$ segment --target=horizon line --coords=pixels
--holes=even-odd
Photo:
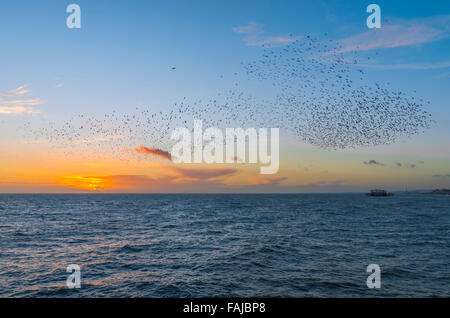
[[[74,193],[63,192],[0,192],[0,195],[84,195],[89,194],[96,195],[100,194],[109,195],[157,195],[165,194],[164,195],[180,194],[193,195],[197,194],[202,195],[217,195],[215,194],[224,195],[250,195],[254,194],[259,195],[264,195],[271,194],[269,195],[290,194],[364,194],[368,192],[364,191],[355,192],[357,191],[347,192],[100,192],[90,191],[88,192],[72,192]],[[425,191],[447,189],[445,188],[435,188],[431,189],[426,189],[404,190],[391,190],[391,192],[398,193],[405,193]]]

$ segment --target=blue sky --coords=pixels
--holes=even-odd
[[[355,43],[369,46],[360,54],[380,52],[377,58],[364,66],[371,80],[389,82],[391,86],[408,92],[417,91],[417,95],[431,102],[428,110],[437,122],[431,129],[413,140],[372,149],[351,150],[355,154],[414,156],[429,156],[442,160],[450,160],[450,114],[448,110],[450,97],[450,1],[375,1],[382,9],[382,30],[374,40],[364,35],[378,30],[369,30],[366,25],[366,8],[370,1],[233,1],[84,1],[18,1],[2,1],[0,13],[0,27],[3,45],[0,51],[0,95],[26,84],[27,97],[37,102],[33,109],[38,109],[42,116],[58,122],[80,113],[101,115],[114,109],[123,112],[146,105],[161,110],[185,96],[194,100],[212,96],[234,81],[232,74],[241,67],[239,63],[257,58],[261,52],[260,43],[267,42],[274,45],[283,45],[278,40],[292,37],[321,36],[326,32],[328,37],[351,47]],[[76,30],[66,28],[66,6],[76,2],[82,9],[82,29]],[[18,138],[15,124],[22,122],[26,116],[0,115],[1,131],[10,139]]]
[[[365,25],[367,1],[127,1],[125,6],[123,1],[76,1],[82,9],[82,30],[68,30],[65,25],[65,9],[69,1],[19,1],[1,3],[0,24],[4,46],[0,53],[3,75],[0,81],[3,91],[25,84],[48,101],[44,107],[48,112],[56,115],[64,107],[106,108],[113,104],[120,105],[140,102],[165,103],[167,99],[190,94],[194,96],[216,91],[218,86],[224,84],[216,77],[232,69],[237,69],[240,62],[258,54],[261,48],[247,45],[243,40],[244,36],[233,31],[233,27],[244,26],[251,22],[261,25],[261,37],[280,36],[291,34],[301,36],[308,34],[320,35],[326,32],[332,39],[344,39],[369,30]],[[444,39],[384,50],[379,64],[431,64],[448,63],[449,42]],[[445,1],[377,1],[382,9],[382,19],[390,21],[427,18],[450,13],[450,4]],[[433,97],[435,91],[449,83],[449,66],[430,70],[409,70],[374,72],[374,76],[389,77],[400,86],[420,88],[426,97]],[[445,115],[444,104],[437,101],[440,107],[436,108],[439,116]],[[60,91],[53,89],[59,82],[65,86]],[[167,72],[173,66],[177,66],[177,72]]]

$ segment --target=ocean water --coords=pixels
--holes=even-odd
[[[398,194],[392,197],[374,198],[359,194],[276,194],[272,195],[222,194],[114,195],[98,194],[76,195],[4,195],[0,196],[0,297],[304,297],[450,297],[450,196],[417,194]],[[368,289],[366,266],[373,263],[379,264],[381,271],[381,289]],[[81,289],[67,289],[68,264],[78,264],[81,268]]]

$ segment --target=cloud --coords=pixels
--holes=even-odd
[[[123,137],[119,135],[114,135],[116,136],[99,136],[87,138],[82,139],[77,142],[87,144],[91,143],[104,142],[108,142],[113,140],[122,139]]]
[[[288,179],[287,177],[280,177],[276,178],[248,178],[252,185],[280,185],[281,183],[282,182]]]
[[[375,160],[371,160],[367,161],[362,162],[366,165],[371,165],[384,166],[384,164]]]
[[[418,161],[417,164],[413,163],[405,163],[397,162],[396,165],[397,167],[401,167],[414,169],[415,168],[419,165],[423,165],[426,163],[423,161]]]
[[[263,25],[253,22],[249,22],[247,25],[235,27],[232,28],[233,32],[237,33],[248,34],[252,34],[261,32],[261,30],[263,27]]]
[[[361,192],[365,192],[366,189],[359,186],[354,186],[346,184],[346,181],[342,180],[334,180],[326,181],[322,180],[305,184],[289,185],[279,184],[283,181],[288,179],[284,177],[274,178],[270,180],[279,180],[280,182],[267,183],[261,182],[254,182],[253,184],[239,185],[228,185],[223,191],[234,193],[314,193]],[[251,182],[256,180],[248,178]],[[266,178],[262,178],[259,180],[263,180]]]
[[[78,191],[125,192],[137,192],[141,193],[151,192],[155,192],[159,193],[164,192],[218,192],[226,190],[226,186],[221,182],[223,178],[233,175],[238,171],[235,169],[219,169],[215,168],[209,169],[189,169],[178,167],[172,167],[165,165],[161,171],[164,175],[156,177],[151,177],[144,175],[77,175],[63,176],[58,179],[58,184],[70,189]]]
[[[450,67],[450,61],[443,61],[445,62],[429,63],[422,63],[400,64],[390,64],[386,65],[374,64],[359,64],[359,66],[382,70],[422,70],[439,69],[446,68]]]
[[[341,53],[353,51],[364,51],[368,50],[392,48],[423,44],[438,41],[450,37],[450,15],[443,15],[425,18],[405,20],[397,20],[393,22],[396,24],[384,25],[379,29],[374,29],[343,39],[339,41],[342,47],[336,53]]]
[[[183,179],[184,181],[201,180],[211,180],[233,175],[238,171],[237,169],[227,168],[204,168],[198,169],[190,168],[174,167],[170,169],[179,179]]]
[[[443,73],[442,73],[436,76],[437,79],[442,79],[450,77],[450,72],[445,72]]]
[[[172,161],[172,157],[170,153],[168,151],[164,151],[164,150],[152,147],[148,148],[149,147],[140,146],[139,148],[135,148],[133,152],[147,154],[161,157],[170,161]]]
[[[23,85],[11,90],[6,93],[0,93],[0,114],[16,115],[33,114],[38,114],[41,112],[33,107],[35,106],[45,104],[43,100],[35,98],[23,98],[22,96],[30,93],[31,91],[27,89],[27,85]]]
[[[336,180],[334,181],[329,182],[325,181],[319,181],[305,185],[305,186],[312,187],[317,187],[334,186],[341,185],[345,183],[345,181],[343,180]]]
[[[299,36],[287,35],[268,36],[264,35],[263,25],[255,22],[250,22],[243,26],[232,27],[233,32],[244,35],[243,39],[247,46],[268,46],[285,45],[293,42],[301,38]]]
[[[439,178],[441,179],[450,178],[450,174],[445,175],[441,174],[436,174],[431,177],[435,178]]]
[[[256,184],[246,185],[235,185],[222,183],[220,178],[191,180],[184,182],[179,182],[178,177],[174,175],[157,176],[137,175],[72,175],[70,176],[62,176],[56,179],[52,178],[46,179],[40,176],[33,181],[29,180],[25,182],[22,180],[18,182],[13,180],[9,181],[0,180],[0,191],[8,193],[81,193],[89,192],[122,193],[302,193],[315,192],[320,193],[343,192],[364,192],[366,187],[346,185],[343,180],[338,180],[329,182],[321,181],[314,183],[302,185],[285,186],[276,184],[272,185],[269,184],[265,185]],[[230,174],[224,175],[222,170],[223,178]]]
[[[1,96],[8,97],[13,97],[22,95],[26,94],[30,92],[27,88],[27,85],[23,85],[19,87],[11,90],[6,93],[0,94],[0,98]]]

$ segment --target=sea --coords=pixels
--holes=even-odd
[[[450,297],[450,196],[413,193],[399,193],[390,197],[372,197],[356,194],[53,194],[0,194],[0,297]],[[378,264],[380,288],[368,288],[367,281],[372,272],[366,270],[370,264]],[[69,265],[79,266],[79,279],[74,277]],[[79,288],[69,288],[68,282],[79,282]]]

